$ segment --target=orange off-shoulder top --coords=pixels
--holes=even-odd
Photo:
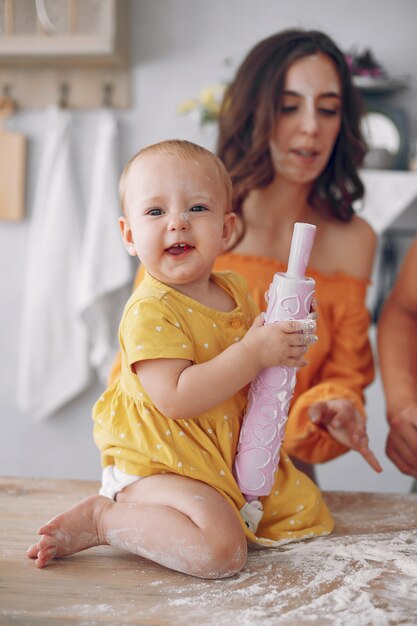
[[[309,269],[307,274],[315,279],[319,315],[317,327],[318,342],[310,347],[307,356],[309,365],[299,370],[287,424],[284,445],[288,454],[308,463],[325,462],[346,452],[347,448],[334,440],[327,431],[312,423],[308,415],[308,408],[315,402],[335,398],[350,399],[359,411],[364,415],[364,389],[372,382],[374,375],[373,357],[368,335],[370,317],[365,302],[367,282],[342,273],[329,275]],[[261,310],[266,310],[265,294],[268,289],[274,273],[286,271],[284,264],[271,258],[232,253],[221,254],[216,261],[214,270],[232,270],[244,276],[255,301]],[[110,378],[114,379],[120,371],[120,355],[113,366]],[[143,272],[139,270],[135,283],[140,283]]]

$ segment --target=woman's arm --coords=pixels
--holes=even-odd
[[[388,420],[390,428],[387,441],[386,451],[388,456],[403,473],[417,477],[417,280],[416,276],[417,266],[417,238],[407,254],[393,290],[384,307],[378,326],[378,342],[380,366],[386,398]]]
[[[368,447],[364,406],[364,389],[372,381],[374,372],[372,354],[368,336],[370,317],[365,305],[366,285],[372,271],[376,241],[376,237],[371,227],[362,219],[355,217],[349,225],[329,224],[322,230],[321,251],[321,269],[327,269],[327,273],[340,273],[359,279],[358,283],[349,280],[342,289],[340,302],[323,322],[328,325],[331,336],[331,350],[322,367],[315,384],[298,397],[291,411],[286,441],[287,451],[307,462],[322,462],[338,456],[350,448],[358,450],[377,472],[379,467]]]
[[[291,409],[285,444],[288,452],[304,461],[312,463],[323,462],[336,457],[352,448],[364,454],[368,461],[372,460],[367,453],[366,425],[366,416],[364,406],[364,389],[373,379],[374,371],[371,347],[368,338],[369,314],[363,301],[365,290],[358,285],[344,283],[346,302],[337,306],[331,319],[325,321],[330,325],[331,349],[320,369],[315,375],[315,383],[298,396]]]

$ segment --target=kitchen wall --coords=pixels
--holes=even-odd
[[[229,79],[245,53],[260,39],[278,30],[293,26],[322,29],[333,37],[343,49],[370,47],[391,75],[410,74],[410,88],[392,96],[390,101],[404,106],[410,117],[412,136],[417,137],[417,110],[415,106],[417,91],[417,2],[413,0],[295,0],[287,2],[277,0],[130,0],[130,26],[132,81],[132,108],[117,112],[120,128],[120,164],[145,144],[169,137],[187,138],[213,147],[215,138],[202,131],[193,118],[177,116],[176,105],[187,97],[195,96],[205,85]],[[26,110],[18,113],[13,120],[13,128],[27,135],[29,142],[27,182],[27,219],[17,224],[0,223],[0,328],[1,338],[0,361],[0,473],[4,475],[85,478],[98,479],[100,474],[99,456],[92,441],[91,405],[103,388],[98,382],[93,383],[89,390],[45,421],[36,424],[31,416],[22,414],[16,406],[17,351],[29,228],[34,190],[44,138],[46,118],[45,110]],[[356,454],[352,453],[319,469],[321,487],[328,489],[391,491],[408,491],[412,480],[401,475],[385,457],[383,449],[386,433],[384,403],[379,378],[368,391],[371,440],[385,468],[383,476],[375,476]],[[74,112],[74,130],[77,141],[76,154],[82,174],[82,194],[85,202],[88,196],[91,158],[94,145],[97,111]],[[417,207],[413,206],[411,220],[415,218]]]

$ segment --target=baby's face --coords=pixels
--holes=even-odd
[[[169,285],[177,287],[209,279],[216,256],[222,252],[229,242],[236,217],[229,210],[225,184],[213,163],[207,157],[198,160],[154,152],[142,155],[131,167],[126,181],[125,194],[125,217],[120,220],[125,246],[130,254],[137,255],[152,276]]]

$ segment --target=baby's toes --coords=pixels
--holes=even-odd
[[[51,547],[55,547],[56,549],[57,541],[55,535],[43,534],[37,544],[39,550],[46,550],[50,548]]]
[[[29,548],[26,553],[29,558],[37,558],[39,550],[37,542],[36,544],[32,544]]]
[[[53,534],[56,530],[57,526],[50,521],[46,523],[37,530],[37,534],[40,535],[49,535]]]
[[[39,569],[45,566],[52,560],[53,560],[56,555],[57,551],[57,547],[56,546],[52,546],[46,549],[41,549],[38,554],[38,557],[36,561],[36,565]]]

